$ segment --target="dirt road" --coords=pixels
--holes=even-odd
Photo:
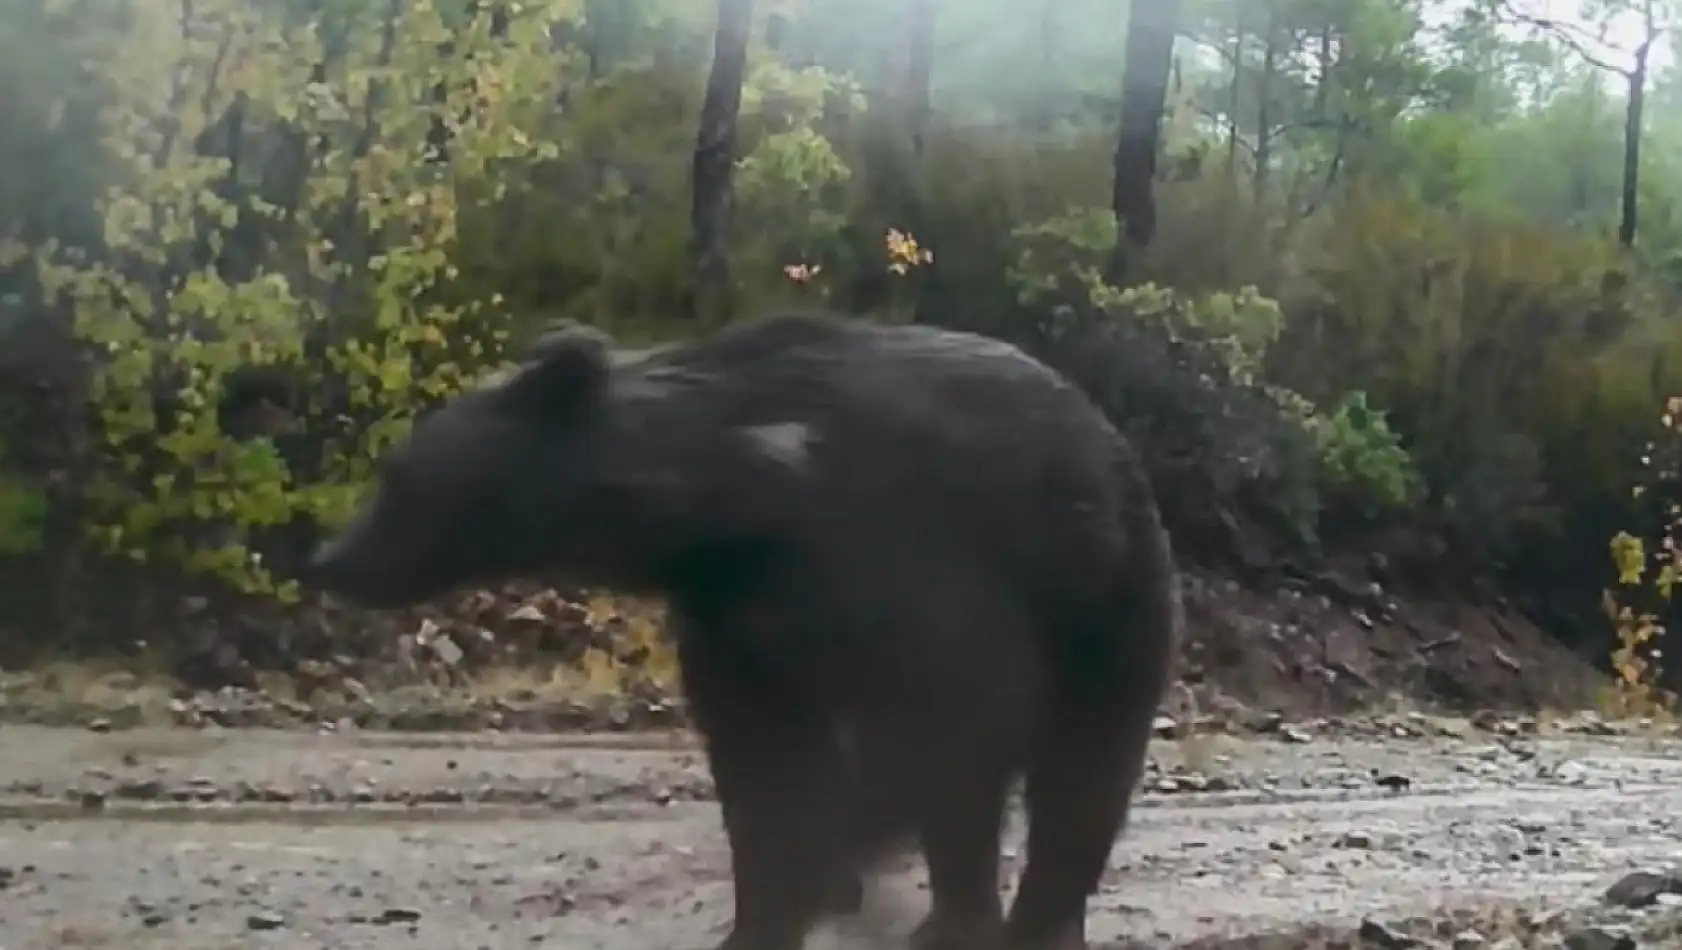
[[[679,737],[597,738],[240,732],[91,732],[0,726],[0,948],[7,950],[292,947],[431,950],[541,946],[579,950],[689,950],[716,941],[728,913],[728,863],[704,767]],[[1257,933],[1434,915],[1444,946],[1477,946],[1470,930],[1502,931],[1506,908],[1582,908],[1554,919],[1555,927],[1628,926],[1635,933],[1668,927],[1666,898],[1649,911],[1591,910],[1607,886],[1635,868],[1662,867],[1682,857],[1682,742],[1647,739],[1501,739],[1475,732],[1463,739],[1313,740],[1204,738],[1162,744],[1130,833],[1118,850],[1090,926],[1094,940],[1146,946],[1306,946],[1305,942],[1255,943]],[[882,927],[904,931],[921,910],[920,873],[909,866],[880,883],[869,919],[815,936],[811,946],[883,946]],[[1009,865],[1019,871],[1014,830]],[[1212,942],[1252,934],[1249,944]]]

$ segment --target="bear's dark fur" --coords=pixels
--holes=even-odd
[[[424,420],[384,461],[377,494],[311,565],[314,584],[370,606],[404,606],[464,585],[515,577],[553,577],[666,596],[693,720],[706,742],[733,858],[736,906],[729,950],[793,950],[859,861],[901,833],[915,834],[930,867],[933,908],[916,935],[921,946],[1066,950],[1084,945],[1083,916],[1124,820],[1172,659],[1179,619],[1174,567],[1151,489],[1129,445],[1076,387],[1013,347],[981,337],[918,327],[886,327],[824,314],[787,314],[736,326],[703,341],[638,352],[616,351],[605,338],[574,329],[541,341],[513,375],[458,397]],[[1029,858],[1007,921],[998,895],[999,835],[1009,786],[1025,775]]]

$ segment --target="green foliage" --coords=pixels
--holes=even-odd
[[[1365,393],[1353,392],[1329,414],[1315,417],[1326,486],[1353,496],[1379,514],[1404,510],[1417,500],[1421,480],[1406,449],[1402,446],[1400,435],[1390,428],[1385,412],[1369,407]]]
[[[1409,450],[1438,505],[1469,534],[1499,550],[1523,534],[1557,525],[1560,499],[1619,496],[1630,479],[1642,428],[1641,415],[1675,379],[1678,338],[1667,311],[1649,286],[1630,278],[1618,252],[1604,242],[1485,216],[1439,212],[1405,200],[1368,194],[1353,197],[1305,237],[1306,278],[1286,304],[1292,314],[1286,334],[1272,352],[1270,375],[1324,405],[1358,390],[1387,411],[1390,424],[1408,435]]]
[[[48,508],[46,493],[39,487],[27,484],[19,477],[6,473],[4,468],[0,467],[0,555],[20,555],[33,553],[41,549]],[[4,446],[0,444],[0,466],[6,462]]]
[[[1298,534],[1345,512],[1390,517],[1421,509],[1496,553],[1534,542],[1596,551],[1624,504],[1654,407],[1682,386],[1682,185],[1677,71],[1654,77],[1641,170],[1641,240],[1630,254],[1607,242],[1622,187],[1624,89],[1552,36],[1514,31],[1490,4],[1299,0],[1188,3],[1185,28],[1222,55],[1183,60],[1168,106],[1156,242],[1138,256],[1128,289],[1102,280],[1117,235],[1109,197],[1123,9],[1089,0],[1020,9],[991,2],[942,6],[934,46],[932,116],[913,155],[902,4],[819,1],[757,10],[737,136],[732,267],[743,308],[798,299],[974,328],[1044,346],[1141,428],[1164,484],[1205,479],[1219,505],[1250,504],[1256,494]],[[558,316],[596,323],[635,343],[698,332],[676,319],[688,272],[689,163],[712,36],[707,4],[546,0],[522,5],[502,38],[469,6],[200,0],[188,35],[166,5],[119,2],[95,17],[85,3],[0,0],[0,115],[10,133],[0,145],[0,297],[67,318],[100,361],[93,385],[95,457],[81,460],[89,533],[105,552],[291,597],[255,554],[263,531],[302,516],[330,523],[344,516],[378,454],[418,410],[499,366],[509,342]],[[237,366],[285,366],[300,382],[295,429],[241,442],[221,430],[214,404]],[[0,525],[39,523],[33,494],[2,488]],[[450,132],[447,163],[427,160],[438,126]],[[883,243],[892,227],[927,245]]]
[[[1147,458],[1169,441],[1183,444],[1166,454],[1194,453],[1214,480],[1213,494],[1235,502],[1243,484],[1257,484],[1275,513],[1306,543],[1314,544],[1324,494],[1384,512],[1405,505],[1414,491],[1412,464],[1380,412],[1367,408],[1364,396],[1351,396],[1328,418],[1301,395],[1263,379],[1269,351],[1285,329],[1286,317],[1279,303],[1252,286],[1198,295],[1149,284],[1120,289],[1104,283],[1100,269],[1117,234],[1112,214],[1077,210],[1015,230],[1016,257],[1009,276],[1024,304],[1049,305],[1056,316],[1042,328],[1051,337],[1079,339],[1094,310],[1121,332],[1092,341],[1096,348],[1108,348],[1116,360],[1092,375],[1128,377],[1099,387],[1101,403],[1125,422],[1151,415],[1149,423],[1135,425],[1135,438],[1146,443]],[[1298,465],[1305,447],[1318,454],[1317,472]],[[1160,468],[1155,474],[1164,482],[1179,477]],[[1171,405],[1175,421],[1164,419]],[[1205,435],[1187,438],[1194,428]]]
[[[862,115],[865,109],[864,95],[855,79],[817,67],[791,69],[773,60],[757,62],[743,83],[742,123],[750,144],[737,163],[734,185],[739,219],[745,226],[737,232],[737,253],[756,274],[769,275],[790,261],[819,262],[834,260],[842,251],[842,237],[848,223],[844,210],[854,171],[824,130],[830,118]]]
[[[206,525],[232,525],[238,536],[304,515],[330,522],[344,515],[378,452],[397,437],[417,406],[459,389],[491,364],[508,327],[495,313],[497,297],[452,301],[444,291],[458,271],[451,259],[462,209],[508,200],[517,163],[554,156],[536,132],[557,92],[549,55],[549,32],[566,5],[527,4],[499,39],[490,35],[487,15],[450,30],[436,8],[396,5],[299,23],[280,8],[261,11],[229,0],[196,9],[201,22],[185,36],[168,17],[141,17],[134,27],[145,40],[106,48],[103,67],[124,92],[104,107],[105,144],[126,172],[98,205],[106,227],[101,257],[48,245],[36,257],[45,294],[70,306],[76,335],[106,355],[92,383],[106,458],[87,492],[94,511],[87,527],[106,550],[140,562],[161,561],[286,599],[296,595],[243,546],[204,544]],[[220,430],[212,398],[235,368],[266,363],[291,367],[306,390],[342,384],[345,398],[320,410],[354,418],[311,472],[293,472],[269,440],[236,443]],[[232,176],[247,149],[306,146],[308,166],[264,170],[254,193]],[[428,162],[427,133],[439,121],[450,131],[448,164]],[[237,120],[241,137],[218,152],[202,146]]]
[[[1119,231],[1115,216],[1106,208],[1087,207],[1070,209],[1057,216],[1015,227],[1011,233],[1014,259],[1007,273],[1007,280],[1015,286],[1018,300],[1026,306],[1047,302],[1064,289],[1076,288],[1090,297],[1105,292],[1102,275],[1105,261],[1118,239]]]

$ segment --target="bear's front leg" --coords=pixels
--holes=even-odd
[[[811,927],[835,902],[846,881],[857,878],[843,869],[830,798],[822,786],[830,777],[824,754],[804,743],[802,734],[773,726],[765,731],[779,734],[778,741],[766,742],[764,734],[743,738],[726,732],[708,740],[709,755],[732,858],[735,909],[732,930],[720,950],[800,950]]]
[[[731,932],[718,950],[801,950],[808,931],[836,901],[848,878],[842,834],[847,768],[832,722],[794,691],[758,675],[752,663],[732,654],[730,638],[705,636],[691,626],[680,636],[680,663],[692,719],[704,739],[731,853],[735,911]]]

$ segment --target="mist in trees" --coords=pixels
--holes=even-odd
[[[9,588],[55,616],[81,609],[71,577],[108,567],[217,579],[253,597],[294,598],[280,548],[343,515],[378,452],[419,410],[501,368],[523,340],[560,318],[595,323],[633,344],[682,337],[771,306],[837,306],[870,318],[978,328],[1069,361],[1140,436],[1160,480],[1188,493],[1173,510],[1181,534],[1254,563],[1297,563],[1398,519],[1445,535],[1490,571],[1521,572],[1544,591],[1601,584],[1614,530],[1654,534],[1656,510],[1632,499],[1668,396],[1682,391],[1682,37],[1673,0],[1134,0],[975,0],[656,0],[351,4],[342,0],[0,0],[0,419],[0,545],[39,579]],[[255,366],[266,380],[262,431],[223,432],[219,406]]]

